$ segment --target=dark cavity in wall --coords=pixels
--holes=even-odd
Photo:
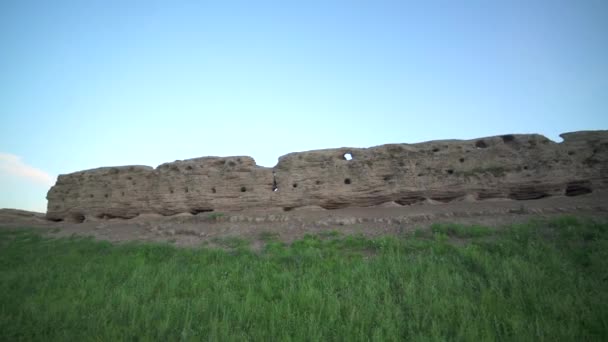
[[[519,188],[512,189],[510,193],[508,194],[508,198],[516,200],[531,200],[544,198],[550,195],[540,189],[536,189],[533,187],[517,187]]]
[[[189,211],[192,215],[196,215],[200,213],[207,212],[213,212],[214,210],[215,209],[205,208],[193,208]]]
[[[277,192],[278,190],[278,185],[276,179],[276,174],[274,170],[273,172],[273,179],[272,190],[273,192]]]
[[[85,221],[85,217],[83,214],[77,213],[75,214],[71,214],[69,217],[70,222],[81,223]]]
[[[568,196],[577,196],[587,194],[592,192],[591,186],[590,182],[586,181],[574,181],[569,183],[568,183],[565,191],[565,195]]]
[[[508,134],[509,135],[505,135],[501,136],[502,139],[504,143],[511,143],[515,141],[515,139],[514,135]]]
[[[351,184],[351,179],[350,178],[346,178],[345,180],[344,178],[344,184]]]
[[[484,140],[478,140],[477,142],[476,140],[475,147],[480,149],[487,148],[488,146]]]
[[[240,188],[241,193],[242,192],[246,192],[247,191],[246,186],[245,188],[244,186]]]

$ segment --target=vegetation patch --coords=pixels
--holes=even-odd
[[[130,243],[116,245],[81,237],[49,238],[29,230],[0,230],[0,340],[204,340],[305,341],[344,340],[350,341],[445,340],[487,341],[496,340],[608,340],[608,223],[563,217],[552,221],[538,220],[499,229],[485,227],[442,224],[401,237],[369,238],[328,233],[309,235],[288,245],[267,234],[265,248],[259,253],[250,252],[247,241],[235,237],[212,240],[213,244],[226,246],[228,250],[204,248],[177,248],[168,244]],[[450,239],[467,239],[467,244],[453,244]]]

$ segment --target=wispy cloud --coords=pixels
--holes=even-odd
[[[0,152],[0,174],[9,174],[34,183],[50,186],[54,184],[54,178],[47,173],[39,169],[33,167],[23,162],[22,158],[12,154]]]

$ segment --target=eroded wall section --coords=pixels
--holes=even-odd
[[[446,140],[412,144],[392,144],[363,149],[355,148],[341,148],[292,153],[282,156],[274,168],[259,167],[251,157],[205,157],[163,164],[155,168],[144,166],[107,167],[61,175],[48,193],[48,219],[81,221],[88,217],[112,217],[131,218],[143,213],[170,215],[186,212],[227,211],[255,208],[281,208],[288,210],[302,206],[315,205],[330,209],[352,206],[371,206],[389,202],[407,205],[428,200],[442,202],[504,198],[516,200],[530,200],[555,195],[576,196],[608,187],[608,131],[587,131],[562,134],[563,142],[556,143],[540,135],[507,135],[468,140]]]

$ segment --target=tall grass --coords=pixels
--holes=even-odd
[[[483,341],[504,340],[529,341],[584,340],[608,340],[608,224],[565,217],[554,221],[538,221],[499,230],[475,226],[439,225],[402,238],[390,237],[367,239],[360,236],[342,236],[335,232],[308,236],[289,245],[282,244],[273,234],[263,233],[266,247],[260,254],[249,251],[246,242],[235,239],[223,241],[228,249],[179,249],[169,245],[133,243],[118,245],[83,238],[49,239],[26,230],[0,232],[0,340],[68,340],[73,341],[104,340],[324,341],[467,340]]]

